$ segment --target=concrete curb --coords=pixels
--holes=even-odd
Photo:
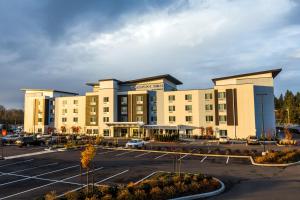
[[[221,184],[221,188],[218,189],[214,191],[205,193],[198,194],[192,195],[181,197],[170,199],[168,200],[192,200],[197,199],[210,197],[218,195],[222,193],[223,191],[224,193],[225,188],[225,184],[221,181],[218,179],[213,177],[213,179],[217,181]]]
[[[252,157],[250,157],[250,158],[252,165],[258,166],[269,167],[286,167],[300,164],[300,161],[292,163],[282,164],[266,164],[256,163]]]

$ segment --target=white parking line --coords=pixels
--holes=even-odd
[[[226,162],[227,165],[229,163],[229,159],[230,157],[228,155]]]
[[[115,157],[127,154],[133,152],[131,151],[127,151],[119,154],[116,154]]]
[[[56,170],[48,172],[34,176],[32,176],[25,178],[17,180],[4,183],[0,184],[0,186],[2,186],[14,183],[19,182],[30,179],[33,179],[41,176],[46,175],[53,173],[54,173],[65,170],[72,168],[78,167],[80,165],[75,165],[73,166],[68,167],[64,168],[63,168]],[[9,174],[8,172],[7,174]]]
[[[152,172],[152,173],[148,175],[136,182],[134,183],[137,184],[152,176],[158,172],[156,171],[154,172]]]
[[[200,162],[203,163],[204,161],[207,157],[206,155]]]
[[[152,152],[148,152],[141,154],[134,157],[136,158],[146,155],[151,153]]]
[[[169,154],[167,153],[164,154],[156,157],[153,159],[158,159],[167,155]]]
[[[106,154],[111,152],[115,152],[115,150],[111,151],[109,151],[98,153],[96,154],[99,155]]]
[[[17,193],[1,198],[0,199],[0,200],[9,198],[20,195],[21,194],[22,194],[38,189],[52,185],[57,183],[62,182],[66,180],[67,180],[83,175],[87,174],[87,172],[84,172],[86,173],[76,175],[63,179],[59,181],[57,181],[47,184],[43,185],[33,188]],[[102,169],[103,169],[103,167],[99,167],[101,168],[98,168],[94,170],[92,170],[92,172],[95,171],[94,172],[99,170]]]
[[[48,164],[35,167],[28,168],[24,169],[11,172],[8,172],[12,174],[16,173],[30,170],[35,169],[42,168],[43,167],[56,165],[59,163],[52,163]],[[6,174],[5,172],[1,172],[2,174],[0,176],[2,176]]]
[[[121,172],[107,178],[101,180],[95,183],[95,185],[96,185],[110,179],[125,173],[129,171],[130,170],[125,170]],[[77,188],[74,189],[62,194],[56,197],[58,198],[62,197],[69,193],[77,191],[87,186],[85,184],[84,186]]]
[[[21,161],[13,163],[5,164],[6,165],[1,165],[0,168],[13,165],[23,163],[32,161],[34,159],[28,159],[30,160]]]
[[[191,154],[186,154],[184,155],[178,159],[178,161],[188,156],[189,155]]]

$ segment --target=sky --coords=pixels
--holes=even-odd
[[[300,80],[300,0],[142,0],[0,0],[0,105],[10,108],[23,108],[23,94],[20,88],[40,88],[62,90],[83,94],[92,89],[84,84],[106,78],[115,78],[121,80],[127,80],[162,74],[171,74],[184,83],[179,89],[186,89],[209,88],[213,86],[211,79],[217,77],[277,68],[284,69],[275,80],[275,94],[278,95],[288,89],[295,92],[299,90]]]

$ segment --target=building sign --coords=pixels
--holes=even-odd
[[[132,87],[133,89],[138,90],[163,90],[164,88],[164,83],[152,83],[150,84],[141,84],[133,86]]]

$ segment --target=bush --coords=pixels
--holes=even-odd
[[[147,199],[147,195],[145,191],[143,190],[138,189],[138,191],[137,189],[134,193],[134,198],[138,200],[146,200]],[[128,200],[127,198],[126,200]]]
[[[56,192],[54,191],[52,191],[48,193],[45,195],[45,200],[55,200],[56,198]]]
[[[80,199],[80,193],[77,191],[73,191],[75,192],[70,192],[66,194],[66,199],[69,200],[76,200]]]
[[[166,188],[165,186],[163,190],[164,196],[165,194],[167,198],[171,198],[174,197],[175,193],[176,195],[176,190],[174,186],[167,186]]]
[[[300,151],[294,150],[283,150],[285,151],[270,152],[268,153],[264,156],[256,156],[258,157],[254,158],[255,162],[260,163],[278,163],[278,164],[294,162],[300,161]]]
[[[159,187],[156,187],[152,188],[149,194],[151,198],[151,199],[156,200],[162,199],[163,195],[162,191]]]
[[[132,196],[128,190],[126,189],[122,189],[124,190],[120,190],[117,196],[117,200],[127,200],[131,198],[132,198]]]

